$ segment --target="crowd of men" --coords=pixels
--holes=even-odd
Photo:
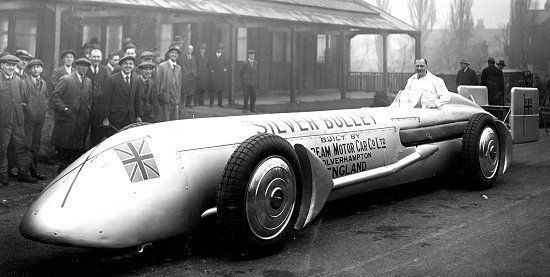
[[[143,51],[138,58],[136,46],[129,41],[125,41],[122,51],[109,53],[105,62],[97,40],[93,39],[82,47],[79,55],[72,49],[65,50],[60,54],[61,66],[52,71],[51,78],[52,90],[48,92],[48,87],[41,75],[45,66],[42,61],[33,57],[27,50],[19,49],[12,55],[6,52],[2,53],[0,59],[0,185],[8,185],[13,177],[22,182],[35,182],[48,178],[38,171],[37,158],[40,149],[42,129],[47,111],[53,109],[54,123],[51,141],[56,151],[60,172],[88,149],[96,145],[111,134],[131,124],[145,122],[151,123],[180,119],[180,109],[204,104],[205,93],[209,95],[209,104],[212,108],[216,101],[219,107],[223,107],[223,95],[226,84],[226,75],[230,69],[229,58],[225,55],[223,44],[217,44],[215,53],[207,54],[207,45],[202,43],[197,54],[191,44],[186,45],[181,36],[176,36],[169,48],[163,61],[159,54],[152,51]],[[256,91],[258,84],[258,63],[255,59],[255,50],[248,50],[248,60],[242,63],[238,72],[243,84],[244,98],[243,112],[255,112]]]

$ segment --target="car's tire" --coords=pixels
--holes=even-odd
[[[217,220],[223,235],[227,240],[230,251],[234,254],[255,255],[269,253],[278,249],[283,245],[287,237],[292,231],[299,211],[301,195],[301,172],[298,158],[292,146],[284,139],[278,136],[270,134],[260,134],[251,137],[244,141],[232,154],[225,167],[217,198]]]
[[[462,142],[462,160],[464,172],[463,180],[468,188],[476,190],[484,190],[492,187],[497,177],[499,164],[501,162],[499,140],[498,134],[494,120],[490,115],[483,113],[479,113],[472,116],[466,126]]]
[[[119,132],[132,128],[142,126],[152,124],[148,122],[134,122],[136,123],[132,123],[125,126],[118,131]]]

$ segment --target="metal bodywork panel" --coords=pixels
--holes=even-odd
[[[302,207],[296,228],[302,228],[312,221],[322,208],[324,202],[362,192],[439,175],[455,169],[460,158],[461,138],[431,143],[434,147],[425,145],[405,147],[400,142],[399,131],[463,120],[484,111],[480,108],[455,102],[436,110],[420,109],[376,108],[299,113],[257,115],[172,121],[132,128],[116,134],[92,149],[51,182],[26,213],[20,226],[21,233],[31,239],[54,244],[90,247],[122,248],[187,233],[196,228],[202,218],[215,214],[217,193],[225,165],[236,148],[249,137],[261,133],[271,133],[286,139],[292,146],[301,145],[300,156],[307,158],[310,168],[309,187],[305,189],[311,194]],[[391,166],[426,147],[440,149],[429,157],[418,160],[384,177],[328,190],[334,180],[359,173]],[[499,136],[507,138],[501,141],[505,162],[500,171],[504,172],[511,158],[510,134],[502,123],[496,123]],[[135,153],[123,149],[130,143],[139,146]]]

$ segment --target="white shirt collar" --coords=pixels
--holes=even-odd
[[[131,78],[131,72],[127,74],[123,71],[121,70],[122,75],[124,79],[127,77]]]
[[[4,73],[3,73],[6,79],[11,80],[14,76],[14,74],[8,75]]]
[[[168,59],[169,63],[172,67],[175,67],[176,66],[176,62],[175,62],[170,59],[169,60]]]
[[[107,63],[107,65],[112,72],[115,68],[109,63]]]
[[[64,66],[66,71],[68,74],[72,73],[72,66]]]

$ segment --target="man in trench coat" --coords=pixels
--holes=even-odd
[[[54,112],[54,119],[55,123],[52,135],[52,144],[56,147],[60,164],[58,171],[60,172],[81,155],[83,154],[86,146],[85,142],[87,135],[87,130],[89,118],[89,111],[91,106],[92,84],[90,79],[85,75],[91,63],[87,58],[80,58],[75,62],[76,66],[76,71],[61,78],[55,88],[50,99]]]

